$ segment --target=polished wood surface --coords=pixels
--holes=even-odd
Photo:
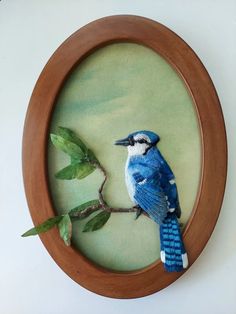
[[[74,67],[95,50],[114,42],[133,42],[149,47],[166,59],[183,79],[193,99],[198,117],[201,136],[202,150],[202,170],[198,193],[191,217],[184,231],[184,241],[189,257],[190,265],[194,262],[201,252],[209,239],[216,223],[221,207],[225,186],[227,167],[227,149],[225,128],[219,100],[212,82],[205,68],[194,52],[181,38],[164,26],[154,21],[142,17],[121,15],[103,18],[87,25],[76,32],[63,43],[55,52],[43,70],[37,82],[32,95],[26,117],[23,140],[23,170],[25,189],[29,208],[34,224],[39,224],[55,214],[49,191],[47,163],[47,153],[48,131],[52,112],[58,94],[63,84]],[[66,247],[58,235],[58,230],[55,228],[39,237],[55,261],[70,277],[84,287],[99,294],[116,298],[132,298],[145,296],[164,288],[180,277],[184,273],[165,273],[162,263],[159,261],[141,270],[129,272],[116,272],[101,267],[91,262],[73,247]]]

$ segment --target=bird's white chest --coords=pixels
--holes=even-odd
[[[128,193],[131,200],[133,202],[136,204],[135,200],[134,199],[135,189],[132,178],[131,174],[129,172],[129,168],[128,170],[130,158],[128,157],[126,162],[125,171],[125,180],[127,188]]]

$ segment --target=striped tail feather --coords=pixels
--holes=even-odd
[[[175,213],[168,213],[167,217],[165,218],[163,222],[160,226],[160,231],[161,253],[161,259],[164,264],[165,269],[169,272],[178,272],[188,267],[188,259],[187,255],[182,239],[182,237],[178,221]]]

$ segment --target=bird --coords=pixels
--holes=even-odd
[[[114,145],[119,145],[127,147],[128,152],[128,156],[125,167],[125,180],[129,196],[131,200],[137,208],[137,219],[143,211],[147,213],[150,218],[159,224],[160,240],[160,257],[166,271],[169,272],[179,272],[188,267],[188,256],[184,245],[178,220],[181,215],[181,211],[175,177],[170,167],[158,148],[157,144],[160,140],[160,136],[151,131],[141,130],[130,134],[125,138],[116,141]]]

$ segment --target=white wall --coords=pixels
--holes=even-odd
[[[236,314],[236,203],[235,199],[236,173],[236,99],[235,95],[236,47],[235,41],[236,29],[236,1],[199,0],[195,1],[185,0],[125,0],[88,0],[84,1],[80,0],[1,0],[0,5],[0,143],[1,150],[0,209],[0,237],[1,241],[0,258],[0,314],[20,314],[101,313],[106,314],[131,313],[191,313]],[[220,217],[214,232],[206,248],[190,270],[176,282],[161,292],[145,298],[133,300],[114,300],[98,296],[82,288],[65,275],[52,260],[37,237],[24,239],[20,237],[21,233],[31,226],[31,222],[24,194],[21,167],[21,143],[23,124],[28,102],[36,80],[46,62],[57,47],[72,33],[84,24],[103,16],[124,13],[142,15],[159,21],[169,27],[186,40],[199,56],[207,68],[216,86],[223,108],[228,134],[229,156],[229,173],[226,193]]]

